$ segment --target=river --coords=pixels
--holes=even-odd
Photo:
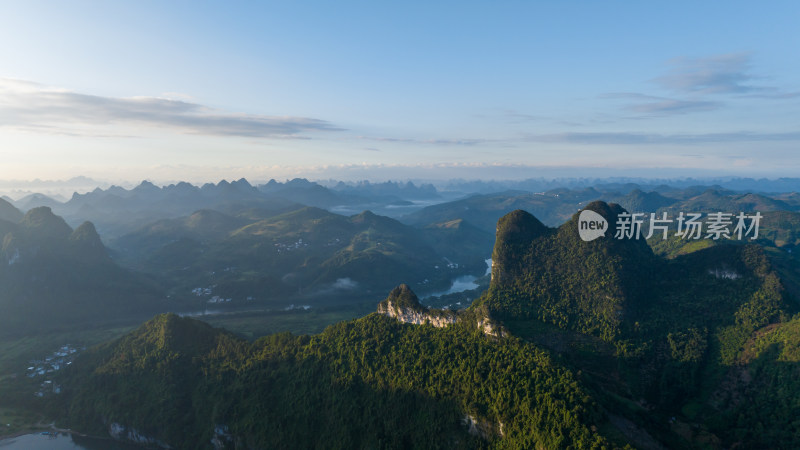
[[[145,447],[122,443],[117,442],[110,439],[94,438],[79,436],[75,436],[65,433],[60,433],[45,435],[38,433],[32,433],[11,438],[0,439],[0,450],[141,450]]]
[[[471,290],[479,288],[479,285],[474,282],[478,277],[471,275],[464,275],[453,280],[450,288],[444,291],[427,294],[423,298],[435,297],[445,295]],[[490,258],[485,260],[487,267],[484,276],[491,273],[492,261]]]

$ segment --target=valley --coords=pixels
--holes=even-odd
[[[159,219],[109,239],[102,238],[89,221],[73,228],[48,207],[5,208],[2,280],[6,315],[0,352],[0,391],[9,433],[39,428],[49,422],[96,436],[139,436],[189,449],[214,441],[219,448],[280,446],[287,441],[340,446],[546,447],[726,448],[733,445],[794,444],[794,412],[798,299],[798,205],[792,196],[745,194],[696,187],[646,192],[632,186],[626,194],[593,188],[536,194],[509,191],[435,204],[396,219],[366,211],[349,216],[272,197],[286,207],[270,209],[239,202]],[[589,208],[613,224],[622,212],[758,210],[764,215],[758,239],[753,242],[604,238],[582,243],[577,233],[577,211]],[[65,370],[53,371],[49,392],[42,392],[43,381],[25,375],[44,356],[65,347],[83,349]],[[545,222],[515,207],[546,208]],[[9,318],[36,318],[37,329],[25,329]],[[325,422],[337,424],[324,433],[308,434]],[[490,230],[487,219],[499,216]]]

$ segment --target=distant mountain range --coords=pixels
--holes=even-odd
[[[462,218],[489,232],[498,218],[517,207],[529,210],[551,227],[562,223],[576,210],[590,201],[599,199],[649,211],[688,201],[711,189],[723,197],[751,196],[752,207],[797,211],[800,207],[800,179],[759,180],[742,178],[718,179],[711,183],[693,179],[675,180],[630,180],[625,182],[608,179],[587,180],[581,179],[508,181],[504,182],[452,182],[439,189],[430,184],[396,183],[342,182],[330,181],[323,184],[298,178],[284,182],[271,181],[256,187],[244,179],[196,186],[183,182],[160,187],[146,181],[131,189],[114,186],[74,195],[66,202],[42,194],[32,193],[10,203],[24,212],[38,206],[48,206],[74,227],[87,220],[93,222],[105,240],[118,237],[156,220],[185,216],[202,209],[211,209],[230,214],[245,207],[261,207],[273,209],[295,205],[313,206],[348,215],[366,210],[396,218],[406,217],[404,222],[421,226],[437,221],[447,221]],[[490,213],[484,217],[461,217],[446,208],[473,208]],[[699,199],[703,205],[721,204],[717,198]],[[426,206],[433,208],[423,212],[419,210]]]
[[[691,178],[597,177],[585,177],[579,178],[561,177],[559,178],[534,178],[522,180],[490,181],[475,181],[453,180],[442,184],[443,190],[485,194],[510,190],[519,190],[533,192],[542,192],[554,189],[565,188],[573,190],[578,190],[593,187],[602,191],[615,191],[624,193],[637,188],[646,191],[661,191],[665,189],[685,189],[694,186],[719,186],[719,188],[738,192],[781,193],[796,192],[800,191],[800,178],[787,177],[774,179],[761,178],[759,179],[743,177]]]
[[[647,192],[634,185],[624,185],[622,192],[590,187],[575,190],[562,188],[536,193],[513,190],[447,201],[433,186],[392,183],[332,183],[330,188],[300,178],[282,183],[273,181],[257,187],[242,179],[198,186],[182,183],[161,187],[145,182],[130,190],[114,186],[76,195],[63,204],[36,194],[16,203],[37,212],[39,203],[65,219],[65,226],[77,228],[89,219],[106,245],[111,265],[129,273],[145,274],[149,291],[159,298],[169,297],[171,308],[228,307],[252,306],[282,308],[292,303],[360,302],[403,282],[422,294],[445,291],[457,275],[481,275],[491,251],[499,218],[516,209],[531,211],[545,226],[558,226],[591,202],[599,199],[614,202],[632,212],[676,215],[680,212],[762,212],[759,240],[779,269],[789,292],[800,293],[800,275],[792,268],[798,261],[797,248],[800,243],[800,197],[797,193],[769,194],[738,193],[719,186],[659,187]],[[650,245],[659,255],[673,257],[715,244],[709,241],[690,242],[674,239],[662,242],[651,240]],[[23,218],[23,212],[0,198],[0,234],[5,238]],[[368,204],[379,210],[397,212],[409,207],[416,211],[393,220],[371,212],[335,213]]]
[[[252,186],[245,178],[230,182],[223,180],[216,184],[208,183],[201,186],[195,186],[185,182],[159,187],[146,181],[131,189],[114,186],[104,189],[97,188],[83,194],[74,193],[68,201],[62,202],[42,194],[30,194],[10,203],[24,211],[40,206],[47,206],[71,223],[80,223],[87,220],[94,222],[100,232],[106,239],[120,236],[148,223],[161,219],[180,217],[202,209],[212,209],[228,213],[235,212],[247,207],[277,210],[299,205],[327,208],[346,207],[369,209],[392,214],[392,207],[401,209],[413,204],[408,200],[431,199],[439,198],[435,188],[429,185],[418,187],[412,184],[399,185],[394,183],[369,184],[363,183],[352,185],[340,183],[331,188],[300,178],[281,183],[274,180],[259,186]]]
[[[800,213],[800,195],[793,193],[767,195],[735,192],[724,190],[716,186],[694,186],[683,189],[664,188],[660,191],[645,192],[637,187],[625,194],[615,191],[601,191],[595,188],[589,188],[577,190],[557,189],[539,193],[513,191],[471,196],[463,199],[432,205],[400,218],[403,222],[418,226],[435,221],[441,222],[463,218],[484,231],[493,232],[498,219],[509,212],[518,209],[528,210],[548,226],[558,226],[570,218],[574,212],[584,207],[591,201],[602,200],[617,203],[633,213],[670,213],[673,218],[678,212],[693,213],[723,212],[736,214],[740,212],[761,212],[770,217],[779,212],[792,215]],[[764,222],[767,228],[778,228],[768,217]]]

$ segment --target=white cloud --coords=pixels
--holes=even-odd
[[[722,106],[720,102],[699,100],[685,100],[654,96],[636,93],[615,93],[601,96],[601,98],[614,98],[635,100],[638,103],[627,105],[625,108],[632,111],[653,115],[666,115],[683,114],[704,111],[716,110]]]
[[[532,142],[582,144],[612,145],[675,144],[735,143],[740,142],[791,141],[800,141],[800,132],[772,133],[756,133],[744,132],[691,134],[669,134],[622,132],[579,132],[527,135],[526,140]]]
[[[656,78],[655,81],[664,87],[678,92],[707,94],[730,93],[738,94],[764,90],[769,88],[755,86],[751,84],[754,77],[748,73],[751,67],[751,55],[747,53],[736,53],[700,58],[678,58],[671,61],[672,70],[666,75]]]
[[[0,127],[11,127],[22,130],[42,133],[99,136],[108,135],[109,126],[146,127],[171,130],[179,133],[224,136],[239,136],[261,138],[303,138],[305,133],[316,132],[339,131],[339,128],[324,120],[302,117],[279,116],[233,113],[210,108],[200,104],[171,98],[153,97],[139,97],[119,98],[90,95],[50,87],[27,81],[0,78]]]

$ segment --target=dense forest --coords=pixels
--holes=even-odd
[[[201,322],[172,315],[160,315],[121,340],[89,351],[63,381],[66,389],[55,405],[72,426],[102,434],[111,423],[125,424],[144,435],[153,436],[179,448],[197,448],[210,443],[216,430],[225,429],[230,442],[248,448],[477,448],[564,447],[601,448],[611,445],[598,429],[605,421],[600,408],[582,387],[574,373],[554,363],[547,353],[517,338],[489,339],[475,327],[464,323],[442,329],[404,324],[375,313],[362,319],[336,324],[317,336],[270,335],[251,344]]]

